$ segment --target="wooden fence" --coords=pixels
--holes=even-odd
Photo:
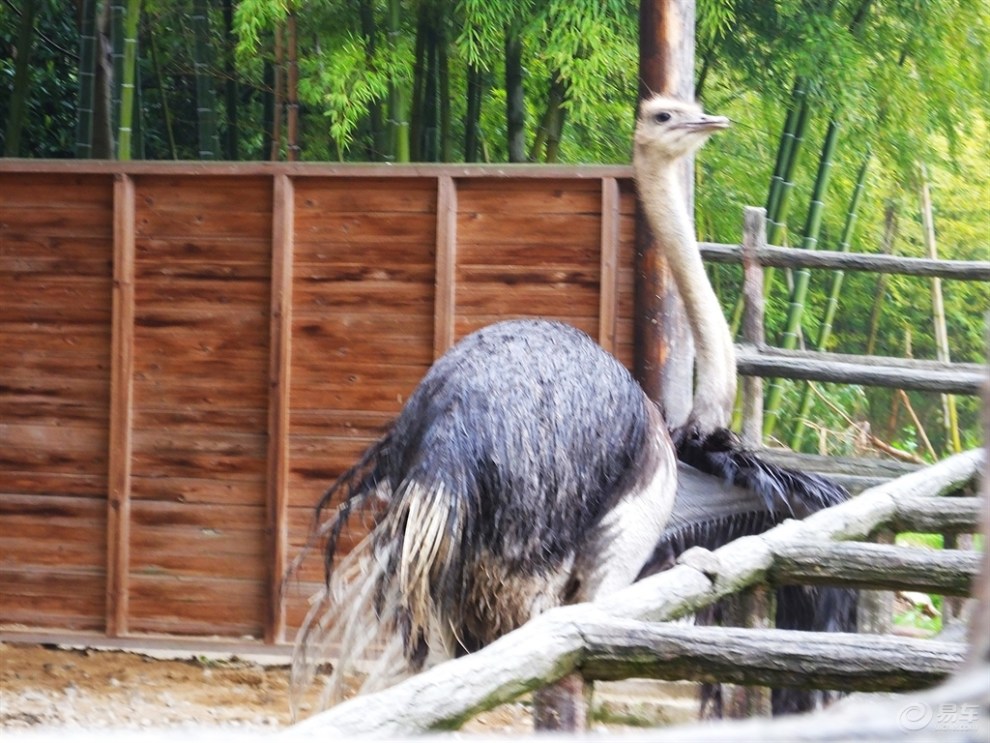
[[[632,352],[633,189],[627,168],[457,168],[1,162],[0,167],[0,513],[0,620],[6,628],[97,633],[116,638],[152,634],[245,637],[276,644],[290,639],[321,570],[317,559],[309,562],[283,602],[279,594],[281,575],[305,540],[314,503],[325,488],[380,433],[436,357],[457,338],[496,319],[532,315],[556,317],[588,331],[629,365]]]
[[[501,318],[553,316],[588,331],[627,365],[632,365],[634,189],[628,167],[431,167],[78,163],[0,161],[0,593],[0,629],[25,635],[135,638],[213,637],[276,648],[291,640],[322,567],[311,558],[283,597],[280,578],[305,541],[313,505],[324,489],[381,432],[434,359],[466,332]]]

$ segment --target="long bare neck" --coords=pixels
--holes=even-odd
[[[736,370],[734,349],[730,332],[717,298],[705,273],[678,168],[669,161],[654,161],[637,151],[636,162],[637,184],[642,202],[655,238],[662,249],[685,306],[696,348],[696,379],[692,410],[689,419],[704,432],[729,425],[736,390]]]

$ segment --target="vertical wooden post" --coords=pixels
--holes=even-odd
[[[742,260],[744,275],[743,289],[744,299],[743,336],[746,343],[759,347],[764,345],[764,273],[758,257],[758,251],[766,245],[766,209],[755,207],[745,207],[744,214]],[[759,448],[762,444],[763,396],[763,379],[756,376],[746,376],[742,382],[743,405],[741,435],[743,445],[749,448]]]
[[[638,205],[636,223],[634,350],[634,374],[649,396],[663,404],[668,424],[674,427],[685,422],[692,406],[692,396],[684,393],[693,387],[693,342],[683,306],[662,256],[662,252],[653,239],[642,209]],[[694,85],[693,75],[695,10],[694,0],[640,0],[639,25],[639,100],[660,92],[693,101]],[[684,175],[685,192],[691,205],[693,165],[686,163]]]
[[[456,302],[455,298],[456,282],[457,207],[457,195],[456,184],[452,176],[442,175],[438,177],[437,206],[436,247],[435,302],[434,358],[439,358],[454,343]]]
[[[732,615],[727,624],[753,629],[770,629],[774,627],[775,601],[774,591],[766,585],[755,585],[732,596],[725,603],[727,615]],[[753,717],[770,717],[772,713],[772,701],[770,689],[766,687],[723,684],[723,711],[726,718],[747,719]]]
[[[269,549],[268,604],[265,619],[265,643],[272,644],[285,642],[285,604],[282,588],[287,564],[288,542],[288,493],[292,294],[294,242],[294,191],[292,179],[284,173],[274,175],[270,318],[270,332],[267,475],[267,494],[266,531]]]
[[[114,177],[112,328],[108,475],[107,560],[106,583],[106,634],[111,637],[126,635],[128,628],[128,594],[132,427],[133,412],[135,233],[135,187],[131,176],[120,173]]]
[[[878,634],[888,634],[892,631],[893,608],[894,593],[890,591],[870,590],[860,590],[857,606],[857,629],[859,633]],[[873,535],[873,541],[879,544],[894,544],[896,534],[887,529],[882,529]]]
[[[601,248],[599,326],[599,344],[610,353],[616,353],[616,332],[618,312],[618,250],[619,242],[620,200],[618,182],[614,177],[604,177],[601,183]]]

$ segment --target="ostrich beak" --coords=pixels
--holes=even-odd
[[[704,132],[713,132],[726,129],[731,126],[731,122],[727,117],[706,115],[703,114],[692,120],[682,123],[683,127],[690,130]]]

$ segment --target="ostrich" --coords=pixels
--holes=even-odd
[[[661,414],[624,367],[585,334],[565,324],[546,320],[515,320],[496,323],[466,336],[430,368],[387,433],[329,488],[317,507],[317,524],[332,502],[341,502],[336,514],[317,530],[324,541],[325,587],[313,600],[296,644],[292,686],[303,688],[333,647],[338,653],[323,703],[339,700],[345,678],[366,655],[377,654],[361,691],[383,688],[438,661],[477,650],[553,606],[595,599],[632,583],[647,563],[700,529],[705,519],[689,518],[664,537],[677,492],[678,460],[753,492],[773,509],[795,500],[815,504],[840,497],[828,481],[767,465],[741,449],[727,426],[735,391],[735,363],[731,336],[701,262],[675,165],[730,123],[723,117],[705,115],[698,106],[657,96],[642,104],[636,130],[634,162],[640,196],[684,301],[697,351],[697,388],[687,424],[670,432]],[[352,513],[371,515],[369,534],[342,559],[336,555],[339,538]]]

